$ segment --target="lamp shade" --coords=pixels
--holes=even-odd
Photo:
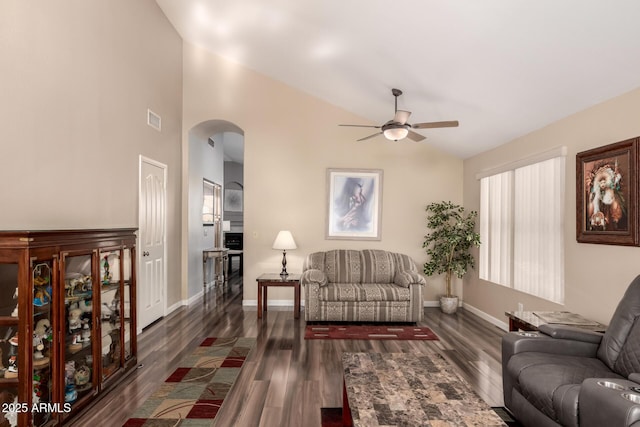
[[[408,129],[405,127],[391,127],[386,129],[382,132],[387,139],[395,141],[400,140],[404,138],[408,135]]]
[[[279,232],[273,244],[272,248],[274,249],[285,250],[296,249],[297,247],[291,232],[287,230],[284,230]]]

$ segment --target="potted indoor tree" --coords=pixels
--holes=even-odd
[[[462,278],[469,268],[475,267],[475,261],[470,252],[471,246],[480,246],[480,235],[475,230],[476,211],[465,213],[464,207],[445,201],[430,203],[426,208],[427,214],[427,226],[431,232],[425,236],[423,246],[430,258],[424,265],[424,273],[428,276],[445,273],[446,294],[440,298],[441,309],[444,313],[453,314],[458,308],[458,297],[452,294],[452,277],[454,273],[458,278]]]

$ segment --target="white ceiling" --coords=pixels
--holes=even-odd
[[[571,114],[640,86],[640,1],[634,0],[352,0],[237,0],[155,0],[184,39],[363,117],[375,124],[382,124],[393,117],[393,98],[389,89],[396,87],[404,91],[397,108],[412,111],[411,123],[450,120],[460,120],[460,128],[418,130],[428,139],[420,143],[434,145],[463,159],[514,139]],[[356,139],[372,134],[371,129],[344,128],[345,134]]]

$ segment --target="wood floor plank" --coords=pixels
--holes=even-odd
[[[428,326],[440,337],[439,341],[331,340],[304,340],[305,324],[304,318],[294,320],[291,308],[270,307],[262,319],[258,319],[256,309],[242,306],[242,278],[235,274],[225,289],[212,289],[200,300],[187,307],[181,307],[143,332],[138,339],[140,368],[120,383],[118,387],[73,421],[73,426],[111,427],[123,424],[131,415],[173,371],[181,359],[195,348],[206,337],[256,337],[256,346],[248,357],[238,378],[216,418],[216,426],[320,426],[320,407],[342,407],[342,352],[415,352],[436,351],[443,355],[491,406],[502,406],[501,361],[500,342],[503,331],[462,308],[456,315],[445,315],[437,308],[425,308],[425,320],[418,326]]]

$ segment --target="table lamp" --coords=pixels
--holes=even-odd
[[[286,270],[286,249],[292,250],[297,248],[296,244],[290,231],[284,230],[279,232],[273,244],[272,248],[274,249],[283,250],[282,269],[280,276],[284,278],[289,275]]]

